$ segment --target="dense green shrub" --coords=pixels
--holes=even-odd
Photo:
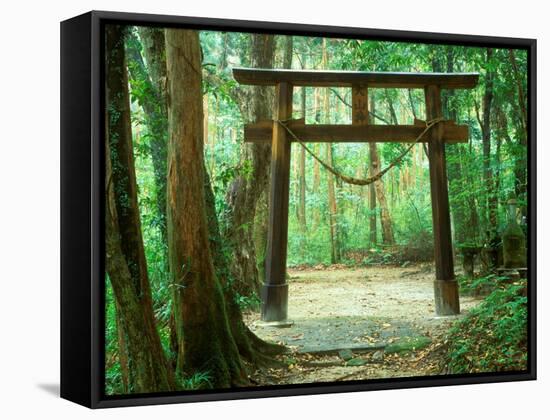
[[[456,323],[449,332],[447,342],[446,366],[449,373],[469,373],[525,370],[527,365],[527,312],[526,281],[522,280],[499,288],[485,298],[484,302],[470,312],[467,316]]]

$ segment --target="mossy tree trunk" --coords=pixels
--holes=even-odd
[[[243,173],[238,175],[230,186],[228,193],[229,210],[224,235],[232,247],[231,271],[236,282],[235,286],[240,294],[248,296],[254,293],[259,294],[260,286],[253,233],[254,220],[258,201],[269,185],[269,175],[271,159],[271,146],[267,144],[245,144],[241,161]],[[255,121],[272,117],[273,90],[267,87],[257,86],[252,88],[252,94],[249,100],[251,106],[240,106],[245,113],[244,120]],[[254,34],[251,38],[251,67],[272,68],[273,64],[275,44],[274,35]],[[267,234],[265,239],[257,242],[263,242],[261,246],[265,249]]]
[[[106,266],[117,304],[117,311],[125,338],[127,353],[130,365],[130,392],[148,392],[169,391],[174,388],[173,378],[165,357],[156,328],[144,250],[137,196],[137,190],[131,128],[128,80],[124,44],[125,28],[109,24],[106,29],[106,100],[107,104],[106,181]]]
[[[165,37],[163,29],[152,27],[138,27],[138,31],[141,42],[142,50],[135,53],[142,63],[144,58],[146,63],[144,69],[146,73],[146,78],[141,78],[146,81],[148,98],[143,104],[146,115],[146,123],[151,136],[150,145],[150,153],[153,164],[158,212],[158,225],[161,233],[162,243],[167,245],[166,199],[168,123],[166,89],[167,79]],[[171,308],[169,319],[171,364],[174,369],[176,362],[174,355],[178,354],[173,308]],[[165,272],[168,273],[169,269],[167,246],[165,246]]]
[[[164,36],[162,29],[156,28],[139,28],[140,41],[132,31],[126,44],[127,52],[131,65],[129,66],[130,80],[133,94],[138,96],[138,100],[145,113],[145,121],[150,139],[150,154],[153,162],[158,219],[157,224],[159,228],[163,242],[166,243],[166,182],[167,116],[165,90],[166,70]]]
[[[226,251],[226,246],[220,232],[220,227],[216,216],[215,199],[208,172],[204,170],[204,181],[205,201],[209,240],[211,253],[216,274],[223,289],[229,322],[232,334],[242,359],[246,360],[253,368],[273,365],[274,360],[269,357],[272,355],[282,353],[285,349],[284,347],[263,341],[253,334],[245,324],[243,320],[241,311],[236,298],[235,291],[231,283],[231,265],[229,259],[231,254]]]
[[[170,269],[172,278],[173,298],[178,345],[177,372],[181,377],[203,372],[209,376],[212,387],[221,388],[239,385],[247,382],[236,343],[231,332],[223,290],[216,275],[210,249],[204,186],[205,174],[203,152],[203,130],[201,57],[198,33],[192,30],[166,29],[166,52],[168,75],[168,105],[169,127],[167,197],[167,213]]]

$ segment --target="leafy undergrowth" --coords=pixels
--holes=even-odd
[[[509,283],[509,278],[505,276],[500,276],[491,273],[484,276],[472,277],[464,276],[458,276],[457,280],[458,280],[460,288],[460,292],[462,295],[475,296],[480,296],[489,295],[494,290],[499,288],[504,284]]]
[[[456,323],[449,331],[447,341],[447,350],[445,361],[447,373],[470,373],[526,370],[527,364],[527,313],[526,280],[521,280],[510,284],[501,286],[486,297],[482,304],[475,308],[464,318]]]
[[[365,248],[354,248],[343,251],[341,262],[335,264],[323,263],[311,263],[289,264],[289,268],[297,270],[303,270],[314,269],[323,270],[332,269],[336,270],[353,267],[392,266],[406,267],[413,264],[422,263],[433,263],[433,246],[426,250],[422,242],[418,244],[407,243],[409,244],[379,247]]]

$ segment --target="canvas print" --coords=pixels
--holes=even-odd
[[[104,24],[105,219],[104,394],[110,396],[337,383],[399,378],[527,371],[528,362],[528,160],[528,50],[360,39]]]

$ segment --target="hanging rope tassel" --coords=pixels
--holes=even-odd
[[[385,168],[376,174],[365,179],[360,179],[344,175],[339,172],[320,158],[300,140],[292,130],[288,126],[285,121],[276,120],[293,138],[297,142],[317,161],[327,170],[343,182],[354,185],[363,186],[369,185],[381,179],[384,174],[400,163],[403,159],[417,143],[419,143],[429,130],[437,124],[443,121],[443,118],[437,118],[426,122],[426,126],[424,129],[411,145],[409,146]]]

